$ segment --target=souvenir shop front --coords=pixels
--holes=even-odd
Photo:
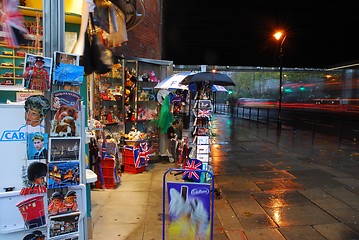
[[[95,185],[96,188],[114,188],[118,186],[120,180],[119,176],[121,172],[132,173],[136,174],[145,171],[149,162],[157,162],[161,154],[161,150],[160,146],[164,144],[164,140],[161,136],[158,122],[162,99],[154,87],[157,83],[171,72],[172,68],[172,62],[168,61],[138,58],[127,58],[119,60],[107,74],[94,74],[88,77],[90,93],[88,104],[89,110],[89,130],[91,138],[89,155],[90,163],[90,167],[99,177]],[[102,151],[103,146],[106,147],[106,154],[100,157],[98,153]]]
[[[0,239],[39,239],[44,236],[48,239],[88,239],[91,226],[90,194],[90,186],[112,188],[119,184],[119,172],[139,173],[144,170],[149,161],[159,155],[160,139],[156,122],[161,104],[157,101],[158,97],[153,87],[161,79],[171,74],[173,62],[155,60],[112,56],[112,61],[105,71],[90,69],[80,61],[84,60],[75,50],[77,33],[81,32],[81,9],[74,11],[66,9],[67,4],[73,1],[65,1],[65,8],[62,1],[53,0],[45,1],[26,1],[26,6],[15,7],[10,0],[3,2],[2,9],[8,15],[25,17],[13,20],[19,21],[15,30],[9,22],[4,23],[0,32],[0,109],[3,119],[0,129],[0,150],[2,154],[2,167],[0,171]],[[99,164],[103,160],[101,175],[96,175]],[[141,161],[135,162],[137,154],[141,156]],[[24,39],[16,37],[20,34]],[[101,146],[106,146],[105,152]],[[96,149],[100,152],[93,154]]]

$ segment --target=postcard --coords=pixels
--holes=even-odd
[[[29,160],[33,160],[38,159],[36,160],[43,159],[47,159],[48,157],[48,134],[44,133],[28,133],[27,136],[27,159]]]
[[[49,175],[48,184],[48,189],[61,188],[80,184],[80,166],[78,161],[76,162],[52,162],[48,164],[48,177]]]
[[[52,137],[54,138],[50,138],[50,153],[49,160],[50,162],[69,161],[78,161],[80,158],[81,148],[80,150],[81,142],[81,138],[77,137],[66,138],[58,138]]]
[[[25,53],[25,61],[23,74],[24,80],[24,87],[30,90],[38,90],[44,92],[50,90],[52,71],[52,58],[40,56],[41,55],[36,55]]]
[[[84,68],[83,66],[79,66],[79,57],[78,55],[70,54],[65,53],[56,51],[54,54],[55,63],[54,67],[54,71],[53,84],[62,85],[81,85],[83,81],[84,75]]]
[[[56,237],[61,236],[61,239],[65,239],[66,235],[67,236],[78,233],[79,231],[79,227],[80,213],[78,212],[74,212],[74,213],[52,216],[49,217],[49,226],[48,230],[49,232],[48,236],[52,239],[59,239]],[[73,239],[71,238],[66,238],[67,239]]]

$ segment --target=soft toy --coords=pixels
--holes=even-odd
[[[149,81],[149,77],[148,73],[143,73],[141,77],[142,79],[142,81],[148,82]]]
[[[153,82],[158,82],[158,80],[156,76],[154,71],[151,71],[150,74],[150,81]]]
[[[129,104],[126,104],[125,107],[125,119],[127,120],[131,120],[132,122],[132,120],[135,116],[134,110],[132,108]]]
[[[140,95],[139,93],[138,100],[141,101],[149,101],[149,95],[148,91],[141,90]]]
[[[130,103],[131,99],[133,101],[135,96],[136,86],[137,78],[136,78],[134,69],[130,69],[130,70],[127,69],[125,73],[126,78],[125,83],[125,102],[126,104]]]

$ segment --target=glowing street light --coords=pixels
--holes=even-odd
[[[277,32],[273,35],[277,41],[280,41],[280,56],[279,54],[280,60],[280,72],[279,91],[279,101],[278,99],[279,104],[278,109],[277,126],[277,130],[281,130],[282,124],[281,120],[282,102],[282,81],[283,57],[283,44],[286,38],[286,34],[285,36],[281,31]]]

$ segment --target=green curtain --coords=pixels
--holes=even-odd
[[[174,120],[174,117],[170,110],[170,98],[168,94],[164,99],[159,115],[159,118],[157,122],[157,125],[160,129],[161,133],[166,133],[168,128]]]

